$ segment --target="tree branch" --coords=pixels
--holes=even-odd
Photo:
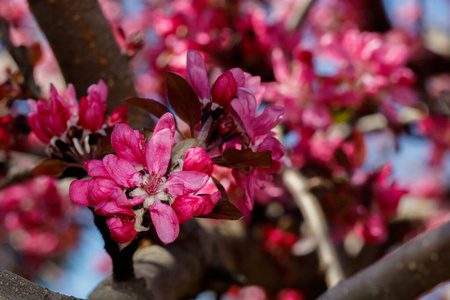
[[[438,228],[426,233],[408,244],[403,246],[383,259],[377,262],[348,279],[342,282],[322,295],[318,300],[334,299],[332,300],[348,299],[383,300],[410,299],[414,299],[424,292],[428,291],[438,284],[450,278],[450,257],[450,221]]]
[[[315,1],[316,0],[307,0],[305,4],[304,1],[300,1],[294,4],[294,8],[292,12],[290,13],[285,22],[285,28],[289,31],[294,31],[301,27],[301,26],[305,20],[309,11],[313,5]]]
[[[73,84],[78,92],[84,93],[91,84],[96,83],[102,78],[108,86],[109,93],[108,100],[108,109],[109,113],[126,98],[137,96],[127,58],[121,54],[108,23],[104,17],[97,1],[85,0],[70,1],[56,0],[29,0],[30,7],[42,30],[45,34],[56,57],[66,82]],[[146,113],[133,106],[130,106],[130,123],[137,127],[142,126],[145,122]]]
[[[34,69],[29,57],[28,49],[23,45],[18,47],[14,46],[10,38],[9,31],[9,25],[7,21],[0,17],[0,38],[4,43],[7,50],[10,54],[16,63],[23,77],[24,81],[23,85],[27,87],[29,93],[23,93],[26,95],[39,98],[41,94],[40,90],[35,81],[33,71]]]
[[[326,282],[328,287],[331,287],[335,285],[340,281],[344,279],[344,274],[335,248],[328,234],[328,227],[325,217],[318,201],[314,195],[308,191],[307,186],[306,179],[297,172],[291,169],[283,171],[283,182],[291,194],[305,219],[306,223],[316,239],[318,244],[318,254],[320,263],[325,273]]]
[[[81,300],[81,299],[70,296],[63,295],[49,290],[27,280],[0,267],[0,293],[1,299],[7,299],[26,300],[30,299],[43,300]]]
[[[205,289],[205,280],[207,272],[213,267],[217,269],[233,270],[235,266],[226,241],[232,234],[225,238],[217,229],[202,221],[195,219],[183,224],[179,236],[175,242],[167,245],[152,245],[138,249],[134,256],[134,268],[137,279],[121,282],[114,281],[111,277],[102,282],[91,294],[89,298],[97,300],[104,299],[148,299],[167,300],[184,299],[194,296]],[[222,277],[217,274],[209,272],[209,279],[216,277]]]

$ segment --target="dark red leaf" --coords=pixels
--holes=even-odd
[[[220,198],[218,202],[213,209],[209,214],[198,216],[201,218],[222,219],[225,220],[237,220],[242,219],[243,215],[232,203],[227,200],[223,198]]]
[[[46,175],[55,176],[60,174],[64,172],[67,168],[71,167],[75,167],[84,169],[85,168],[81,165],[72,163],[68,163],[64,161],[57,159],[47,159],[39,164],[39,165],[36,166],[29,172],[33,175]]]
[[[192,136],[194,131],[194,126],[200,122],[201,118],[201,105],[198,97],[194,90],[184,78],[174,73],[169,72],[168,75],[167,85],[168,87],[168,97],[170,104],[177,115],[185,122],[190,126],[191,132]]]
[[[347,172],[347,173],[351,173],[352,167],[351,163],[347,155],[342,149],[343,148],[337,148],[334,153],[334,156],[338,165],[342,166]]]
[[[254,166],[255,167],[269,168],[272,166],[272,162],[271,151],[269,150],[258,152],[252,152],[230,148],[224,151],[222,157],[213,159],[214,163],[227,166],[233,168],[246,168]]]
[[[364,162],[366,155],[366,147],[364,141],[364,137],[362,133],[358,130],[355,129],[353,133],[353,140],[355,144],[355,161],[356,167],[361,167]]]
[[[159,118],[166,113],[170,111],[168,109],[166,106],[155,100],[151,99],[135,97],[134,97],[123,100],[122,102],[136,106],[152,114],[156,117]]]

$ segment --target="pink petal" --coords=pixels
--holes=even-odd
[[[113,216],[117,214],[123,214],[131,216],[135,216],[134,212],[132,210],[128,208],[120,207],[113,201],[111,201],[105,200],[96,205],[94,211],[96,214],[104,216]]]
[[[51,84],[50,93],[51,125],[53,129],[56,132],[58,136],[65,132],[67,128],[67,122],[70,117],[70,114],[68,108],[61,97],[57,92],[54,86]]]
[[[186,69],[187,73],[187,78],[189,83],[193,88],[201,100],[208,99],[208,101],[211,97],[209,83],[205,64],[202,58],[198,52],[194,50],[189,50],[187,54],[187,65]]]
[[[170,129],[166,128],[159,131],[151,137],[146,147],[145,151],[145,155],[146,165],[147,169],[150,174],[155,173],[159,177],[164,175],[167,171],[170,160],[172,148],[175,142],[173,135]]]
[[[262,114],[252,121],[252,125],[255,131],[255,135],[265,134],[271,131],[271,129],[275,127],[281,120],[281,118],[284,112],[284,108],[280,106],[272,106],[266,106]]]
[[[52,136],[49,136],[45,134],[43,130],[39,121],[38,114],[33,112],[28,115],[28,121],[31,128],[38,138],[45,143],[49,143],[51,139]],[[33,100],[29,100],[28,103],[31,108],[30,103],[35,103],[35,101]]]
[[[90,204],[88,198],[88,188],[89,180],[75,180],[71,182],[69,189],[69,195],[72,202],[78,205],[85,206],[90,206]]]
[[[139,132],[135,132],[131,127],[125,124],[116,124],[111,136],[111,143],[116,153],[119,157],[128,161],[134,165],[143,166],[145,161],[144,157],[143,148],[143,140]]]
[[[248,90],[244,88],[239,88],[237,94],[237,98],[231,101],[230,105],[238,119],[238,121],[243,128],[247,133],[253,142],[255,136],[252,123],[255,118],[256,104],[256,100],[253,94]]]
[[[119,105],[110,115],[109,119],[107,123],[108,126],[114,126],[115,123],[127,123],[127,114],[129,110],[129,108],[125,105]]]
[[[168,179],[163,185],[160,189],[168,189],[168,191],[171,195],[178,196],[189,194],[198,191],[205,186],[208,181],[210,177],[206,174],[196,171],[180,171],[174,173],[170,175]]]
[[[131,163],[124,159],[122,159],[113,154],[109,154],[103,158],[103,162],[105,167],[107,171],[114,180],[120,185],[126,187],[134,187],[139,185],[142,181],[142,177],[141,173],[136,170]]]
[[[234,169],[232,172],[232,174],[240,187],[244,192],[245,196],[245,201],[246,207],[250,210],[252,210],[254,205],[254,189],[255,175],[255,171],[253,168],[248,175],[245,175],[241,173]]]
[[[174,241],[177,237],[179,233],[179,224],[176,213],[174,211],[169,205],[164,204],[157,200],[154,205],[150,206],[149,209],[150,215],[157,234],[160,239],[163,243],[170,243]]]
[[[273,137],[267,137],[258,147],[258,151],[263,151],[268,150],[272,151],[272,159],[274,160],[278,160],[282,158],[285,152],[284,146],[282,145],[280,141]]]
[[[173,137],[175,134],[175,121],[173,116],[172,113],[165,113],[165,114],[161,116],[154,129],[153,134],[155,134],[159,132],[164,129],[169,129]]]
[[[96,177],[102,177],[111,179],[111,177],[104,166],[103,161],[101,160],[96,159],[84,162],[84,165],[86,168],[89,176]]]
[[[207,152],[200,146],[195,146],[197,147],[190,148],[186,153],[183,166],[183,171],[198,171],[206,174],[210,176],[214,169],[213,161]]]
[[[239,68],[234,68],[229,70],[233,75],[233,76],[236,81],[238,87],[245,87],[245,76],[243,71]]]
[[[121,188],[116,187],[112,190],[111,195],[111,199],[115,201],[118,206],[125,207],[131,207],[137,205],[141,203],[145,200],[145,197],[141,196],[137,196],[132,199],[129,199]]]
[[[101,103],[94,101],[89,101],[87,97],[82,97],[80,101],[79,118],[79,122],[83,128],[92,131],[90,132],[95,132],[99,130],[102,126],[104,121],[104,114],[105,110]]]
[[[67,87],[66,94],[67,104],[71,115],[74,116],[78,116],[79,108],[79,104],[77,99],[75,90],[73,85],[72,84],[68,84],[68,89]]]
[[[136,230],[134,228],[135,218],[130,218],[126,216],[122,216],[120,217],[114,217],[108,218],[106,223],[109,228],[111,232],[111,238],[115,241],[119,243],[125,243],[129,242],[133,240],[137,234]]]
[[[216,192],[212,195],[198,195],[180,196],[176,198],[172,206],[177,215],[179,222],[182,223],[186,222],[189,218],[197,216],[204,215],[210,213],[220,198],[220,192]]]
[[[89,181],[88,190],[88,195],[90,203],[90,206],[94,206],[102,201],[110,199],[110,196],[113,189],[118,187],[117,183],[114,180],[98,177],[93,178]]]
[[[103,80],[99,80],[98,84],[92,84],[88,89],[88,94],[87,99],[88,97],[89,102],[94,102],[98,103],[104,113],[106,110],[106,102],[108,91],[107,87]]]
[[[214,83],[212,89],[212,98],[213,102],[217,104],[221,107],[226,107],[233,99],[236,94],[237,90],[237,84],[231,72],[227,70],[227,72],[218,77]]]

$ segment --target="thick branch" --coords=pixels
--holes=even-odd
[[[66,82],[73,84],[79,93],[85,93],[88,87],[102,78],[107,84],[109,89],[108,104],[108,113],[119,105],[121,100],[130,97],[137,96],[133,81],[133,77],[128,65],[127,57],[121,55],[109,25],[104,17],[97,1],[85,0],[70,1],[64,0],[29,0],[30,7],[42,30],[45,34],[57,59]],[[145,113],[134,107],[130,107],[131,122],[135,125],[143,124]]]
[[[80,300],[79,298],[63,295],[49,290],[27,280],[0,267],[0,293],[1,299],[7,299],[26,300],[30,299],[43,300]]]
[[[341,299],[352,299],[379,300],[414,299],[421,294],[431,289],[438,284],[450,278],[450,235],[450,221],[442,226],[434,230],[427,233],[408,244],[403,246],[388,256],[346,280],[324,293],[319,299],[323,300],[328,299],[338,300]]]
[[[331,287],[335,285],[344,278],[344,274],[340,264],[337,253],[328,233],[328,228],[324,214],[316,197],[311,193],[307,189],[306,179],[297,172],[290,169],[283,172],[283,180],[287,189],[289,190],[291,194],[303,215],[307,224],[317,241],[318,245],[318,254],[320,263],[325,273],[325,277],[328,287]]]
[[[226,244],[226,239],[222,239],[219,232],[212,228],[195,220],[191,220],[182,225],[182,230],[179,237],[174,243],[163,246],[159,245],[152,245],[137,250],[134,256],[134,267],[137,280],[121,282],[113,281],[111,277],[101,283],[90,295],[89,299],[151,299],[166,300],[185,299],[196,295],[205,288],[205,274],[213,268],[217,270],[230,270],[235,268]],[[209,279],[222,276],[222,274],[208,272]]]

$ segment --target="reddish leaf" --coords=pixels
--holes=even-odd
[[[255,167],[269,168],[272,166],[272,162],[271,151],[269,150],[258,152],[252,152],[230,148],[224,151],[222,157],[212,159],[215,164],[224,165],[233,168],[246,168],[254,166]]]
[[[137,97],[131,97],[133,98],[128,98],[122,101],[122,102],[136,106],[152,114],[156,117],[159,118],[166,113],[169,112],[168,108],[164,105],[157,101],[152,99],[141,98]]]
[[[171,105],[176,114],[185,122],[190,126],[192,137],[194,130],[194,126],[200,122],[201,118],[201,107],[198,96],[194,90],[184,78],[174,73],[169,72],[168,75],[167,85],[168,87],[168,98]]]
[[[358,130],[355,129],[353,132],[353,139],[355,146],[355,161],[356,167],[361,167],[364,162],[366,155],[366,147],[364,141],[364,137],[362,133]]]
[[[57,159],[47,159],[39,164],[39,165],[36,166],[29,172],[33,175],[46,175],[55,176],[60,174],[64,172],[67,168],[71,167],[75,167],[84,169],[85,168],[81,165],[72,163],[68,163],[64,161]]]
[[[334,153],[334,156],[338,165],[342,166],[346,171],[347,173],[351,173],[352,169],[351,163],[347,155],[342,149],[343,148],[337,148]]]
[[[221,193],[221,197],[218,202],[210,213],[205,215],[199,216],[201,218],[224,219],[225,220],[237,220],[242,219],[243,215],[229,200],[225,190],[221,183],[213,177],[211,178],[218,189]]]
[[[201,218],[222,219],[225,220],[237,220],[242,219],[243,215],[232,203],[227,200],[221,197],[213,209],[209,214],[198,216]]]
[[[28,56],[31,63],[34,66],[38,63],[42,56],[42,52],[40,44],[36,42],[37,43],[33,43],[29,48],[28,46]]]

